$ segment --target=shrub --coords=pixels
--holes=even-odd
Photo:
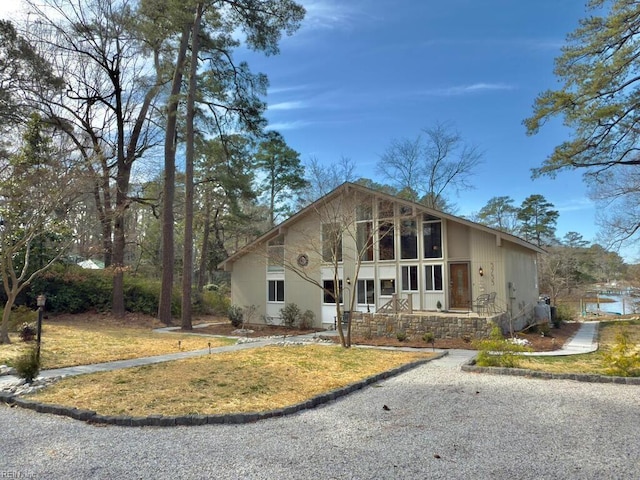
[[[306,330],[308,329],[312,329],[314,325],[315,316],[314,312],[310,310],[307,310],[301,315],[299,325],[300,329]]]
[[[577,314],[576,310],[567,304],[556,304],[556,310],[554,319],[552,319],[553,325],[555,328],[559,328],[562,322],[572,321],[576,318]]]
[[[631,342],[629,332],[625,330],[620,330],[616,336],[616,342],[607,353],[603,354],[605,363],[608,367],[607,372],[613,375],[627,377],[630,376],[640,376],[640,352],[635,351],[635,344]]]
[[[231,305],[228,295],[219,291],[206,290],[202,292],[202,313],[212,315],[223,315],[227,312]]]
[[[23,342],[27,342],[32,341],[35,337],[37,333],[37,325],[34,323],[29,323],[25,322],[19,327],[18,332],[19,336]]]
[[[480,340],[475,342],[475,346],[479,351],[476,361],[476,365],[488,367],[502,367],[513,368],[518,366],[517,353],[531,350],[525,347],[508,341],[504,338],[500,329],[497,325],[494,325],[489,338]]]
[[[242,307],[235,305],[231,305],[228,310],[228,317],[232,325],[236,328],[240,328],[243,323],[243,318],[244,316]]]
[[[37,352],[35,347],[26,351],[12,362],[18,376],[25,379],[29,384],[38,376],[40,369],[40,363]]]
[[[288,327],[291,328],[299,324],[301,316],[301,312],[299,307],[294,303],[286,304],[284,308],[280,309],[280,312],[283,324]]]
[[[435,341],[435,337],[433,333],[431,332],[425,332],[422,337],[423,341],[426,343],[434,343]]]
[[[402,342],[406,340],[407,339],[407,335],[405,331],[399,331],[396,333],[396,337],[398,341]]]

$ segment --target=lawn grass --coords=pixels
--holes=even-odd
[[[181,334],[152,333],[151,328],[145,326],[117,324],[102,322],[74,320],[61,321],[44,321],[42,333],[41,354],[42,368],[47,369],[81,365],[150,356],[193,350],[207,349],[210,341],[212,347],[234,344],[235,340],[231,339]],[[10,336],[13,343],[8,345],[0,345],[0,364],[8,364],[33,344],[21,342],[16,333]]]
[[[640,320],[632,320],[628,321],[613,321],[601,322],[599,328],[598,351],[587,354],[552,357],[518,357],[517,362],[518,368],[522,368],[553,373],[577,373],[611,375],[610,366],[605,362],[605,358],[615,344],[617,335],[623,331],[628,332],[631,342],[636,345],[636,352],[640,347]]]
[[[37,401],[77,407],[92,410],[104,415],[145,416],[155,414],[167,415],[216,414],[265,411],[296,404],[317,395],[358,381],[373,375],[419,359],[429,358],[435,354],[420,352],[401,352],[313,345],[309,346],[271,346],[221,354],[214,354],[196,358],[109,372],[67,378],[30,397]]]

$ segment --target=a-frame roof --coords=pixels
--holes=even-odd
[[[498,243],[505,240],[538,253],[546,253],[543,249],[529,242],[514,235],[456,216],[430,208],[422,204],[408,200],[376,190],[357,184],[349,182],[345,182],[324,196],[302,209],[267,232],[237,251],[217,266],[223,268],[254,249],[258,245],[273,238],[282,232],[312,211],[316,211],[320,205],[331,201],[349,191],[353,190],[370,195],[374,198],[386,200],[410,206],[418,213],[425,213],[479,230],[495,235]]]

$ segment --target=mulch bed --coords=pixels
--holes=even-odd
[[[580,323],[562,323],[560,328],[552,328],[548,335],[543,336],[539,333],[529,332],[525,332],[517,334],[518,337],[528,340],[533,351],[552,351],[561,348],[564,343],[571,338],[580,327]],[[391,337],[375,337],[367,339],[363,337],[358,337],[355,336],[351,338],[353,344],[381,346],[406,347],[432,347],[432,344],[424,342],[421,338],[409,338],[401,342],[395,336]],[[459,338],[448,338],[446,339],[436,339],[433,347],[441,349],[474,349],[472,342]]]
[[[520,333],[517,337],[528,339],[534,351],[550,351],[558,349],[570,338],[575,334],[579,327],[580,323],[564,323],[558,328],[552,328],[549,335],[544,336],[539,333],[529,332]],[[258,325],[248,325],[244,327],[254,331],[240,335],[252,338],[267,336],[292,336],[317,332],[319,337],[323,337],[322,330],[302,330],[277,326],[257,324]],[[353,336],[352,343],[359,345],[405,347],[433,347],[426,343],[420,338],[409,338],[401,342],[395,337],[378,337],[368,338]],[[239,336],[233,332],[236,328],[227,322],[221,323],[202,328],[193,329],[198,333],[228,336]],[[459,338],[435,339],[435,348],[444,349],[473,349],[471,342]],[[338,335],[325,336],[339,344]]]

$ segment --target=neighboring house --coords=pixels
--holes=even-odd
[[[296,303],[302,311],[311,310],[316,314],[316,326],[330,327],[334,325],[336,314],[334,291],[336,280],[344,293],[345,309],[349,310],[348,298],[354,297],[354,310],[374,313],[394,299],[410,300],[413,312],[435,312],[439,302],[443,310],[468,316],[489,316],[497,312],[508,312],[511,317],[532,316],[538,300],[537,255],[544,250],[515,236],[393,196],[350,183],[345,183],[229,257],[219,265],[231,274],[231,304],[242,306],[255,305],[259,317],[279,324],[280,310],[288,303]],[[479,295],[492,293],[495,301],[491,309],[473,308]]]

